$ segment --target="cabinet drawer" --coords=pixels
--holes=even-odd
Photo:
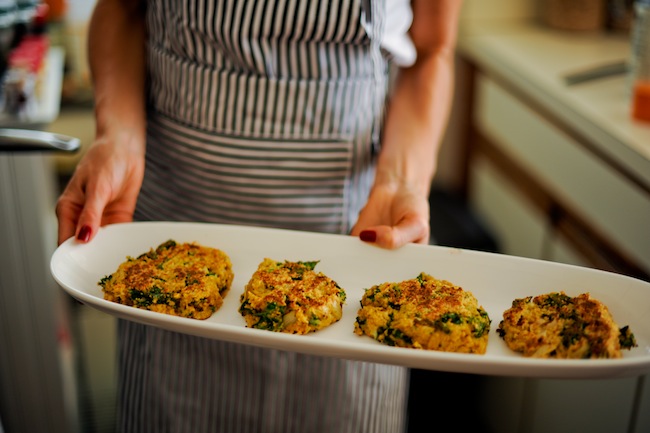
[[[477,78],[476,124],[481,133],[531,176],[559,202],[576,214],[594,230],[606,237],[616,247],[630,256],[646,270],[650,270],[650,196],[647,192],[629,181],[622,175],[523,103],[497,83],[483,75]]]
[[[505,178],[501,174],[496,167],[484,158],[476,158],[472,166],[472,184],[470,185],[472,205],[485,221],[490,229],[499,241],[502,252],[507,254],[538,259],[542,257],[545,236],[547,235],[547,225],[544,218],[521,196],[519,191]]]

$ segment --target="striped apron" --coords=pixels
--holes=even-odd
[[[384,1],[342,0],[320,1],[152,0],[147,5],[149,93],[146,172],[135,215],[136,220],[200,221],[254,225],[347,234],[365,202],[371,185],[387,83],[387,64],[378,43],[383,21]],[[188,336],[130,322],[119,321],[120,400],[119,430],[126,432],[337,432],[399,432],[404,430],[408,370],[399,367],[298,354]]]

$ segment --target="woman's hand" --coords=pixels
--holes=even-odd
[[[360,213],[359,218],[351,232],[352,236],[359,236],[362,241],[373,243],[381,248],[396,249],[408,243],[415,243],[428,244],[430,234],[428,197],[423,192],[402,184],[380,184],[374,186],[371,192],[367,203]]]
[[[144,144],[131,145],[119,142],[120,138],[98,138],[89,149],[77,166],[72,178],[57,202],[56,213],[58,220],[58,244],[73,236],[80,242],[88,242],[94,237],[101,225],[131,221],[144,173]],[[123,141],[136,139],[121,137]]]

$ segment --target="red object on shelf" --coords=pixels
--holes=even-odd
[[[11,51],[8,58],[8,64],[9,68],[22,68],[26,69],[30,72],[37,73],[41,68],[49,47],[49,41],[45,35],[32,35],[24,37],[18,46]]]
[[[632,106],[632,115],[634,119],[650,122],[650,81],[637,81],[633,87]]]

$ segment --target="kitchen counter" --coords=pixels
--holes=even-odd
[[[629,55],[629,37],[624,34],[570,32],[550,29],[533,23],[507,22],[472,22],[462,25],[458,43],[459,53],[479,66],[482,71],[508,83],[524,96],[567,124],[594,146],[593,150],[616,165],[636,182],[650,190],[650,123],[639,122],[631,118],[626,74],[621,74],[572,85],[565,84],[565,75],[612,63],[626,61]]]

